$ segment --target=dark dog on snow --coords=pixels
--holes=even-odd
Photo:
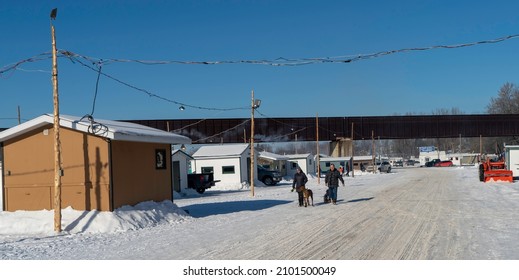
[[[326,203],[330,203],[331,201],[329,195],[329,190],[327,189],[325,194],[324,197],[324,201],[325,205]]]
[[[313,203],[313,194],[312,190],[307,188],[303,186],[302,189],[304,200],[304,205],[305,207],[310,206],[308,205],[314,206]],[[311,200],[311,204],[310,202]]]

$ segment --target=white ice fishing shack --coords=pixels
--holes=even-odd
[[[512,171],[514,179],[519,177],[519,145],[513,145],[509,146],[505,146],[505,163],[508,169]]]

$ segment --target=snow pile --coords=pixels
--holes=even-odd
[[[134,206],[124,206],[112,212],[96,211],[81,211],[75,210],[70,207],[62,210],[62,228],[64,232],[73,233],[102,233],[119,232],[138,229],[145,228],[167,223],[178,223],[191,217],[183,210],[170,201],[164,201],[159,203],[149,201],[140,203]],[[28,211],[0,212],[0,235],[46,235],[54,233],[54,210],[42,210],[40,211]]]

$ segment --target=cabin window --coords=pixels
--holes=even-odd
[[[214,173],[214,169],[211,165],[211,167],[201,167],[201,172],[204,173]]]
[[[222,174],[235,174],[235,166],[222,166]]]

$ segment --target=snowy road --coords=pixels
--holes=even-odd
[[[271,221],[260,227],[262,230],[245,238],[237,237],[206,245],[212,249],[190,256],[190,258],[219,259],[422,259],[517,259],[519,255],[519,246],[517,242],[519,230],[518,220],[519,192],[508,184],[484,184],[476,180],[476,170],[469,170],[469,178],[464,178],[467,170],[447,168],[398,169],[395,174],[382,174],[376,176],[386,176],[383,181],[377,180],[373,182],[354,179],[348,180],[349,187],[340,189],[341,204],[337,205],[319,205],[310,209],[296,209],[293,203],[286,205],[286,210],[271,214],[284,216],[273,222],[268,218],[264,218],[268,212],[245,221],[243,232],[255,227],[254,222],[261,223],[263,219]],[[244,236],[242,232],[236,232],[232,235]],[[474,183],[466,184],[467,179]]]
[[[392,174],[367,174],[346,178],[346,187],[340,187],[338,205],[323,204],[322,199],[325,189],[323,179],[319,186],[315,177],[307,185],[314,190],[315,207],[297,208],[296,194],[290,192],[291,187],[288,182],[274,187],[257,187],[255,197],[251,197],[249,191],[210,191],[202,196],[191,196],[175,199],[175,204],[188,211],[193,216],[178,223],[164,224],[149,228],[115,233],[92,234],[88,233],[0,240],[0,250],[3,259],[164,259],[181,260],[196,259],[215,260],[268,259],[345,260],[382,259],[387,260],[410,259],[444,259],[448,260],[479,259],[519,259],[519,183],[483,183],[478,181],[476,167],[459,168],[396,168]]]

